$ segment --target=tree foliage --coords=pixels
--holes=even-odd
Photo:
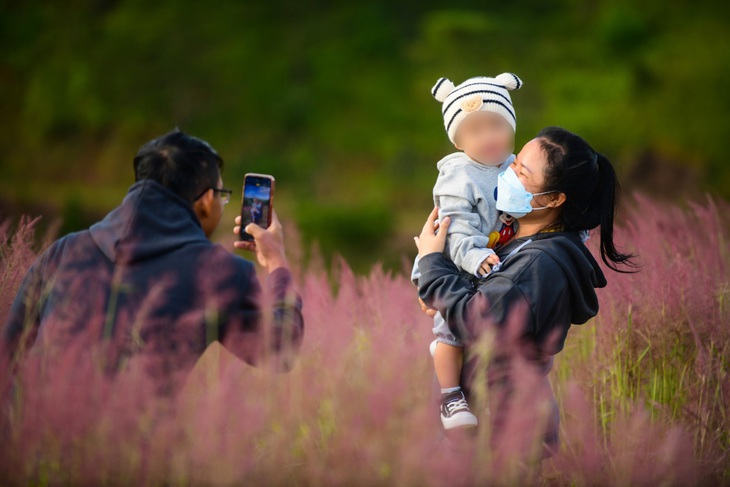
[[[278,178],[280,212],[297,222],[306,238],[319,240],[326,252],[341,252],[351,259],[396,261],[411,245],[407,236],[414,234],[429,209],[436,161],[451,150],[437,105],[428,91],[437,78],[445,75],[457,83],[471,76],[516,72],[526,84],[512,96],[518,113],[518,148],[545,125],[560,125],[579,133],[615,162],[626,182],[639,179],[674,197],[696,188],[730,196],[730,167],[725,162],[724,143],[728,135],[730,40],[727,10],[716,1],[632,2],[627,0],[490,2],[462,1],[345,2],[231,1],[216,2],[119,0],[30,2],[2,1],[0,8],[0,97],[1,203],[24,209],[40,201],[100,216],[118,203],[132,179],[131,159],[143,142],[176,126],[210,141],[227,161],[225,180],[233,189],[246,171],[270,172]],[[82,217],[65,228],[88,224]]]

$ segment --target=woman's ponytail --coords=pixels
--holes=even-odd
[[[609,160],[600,153],[596,153],[599,177],[598,182],[596,200],[594,204],[598,205],[597,211],[600,216],[600,251],[603,262],[610,268],[618,272],[633,272],[621,269],[617,265],[622,265],[630,267],[637,267],[632,260],[633,255],[619,252],[614,244],[613,237],[614,218],[620,193],[620,186],[615,172]]]
[[[559,127],[546,127],[537,136],[547,157],[547,163],[545,171],[545,191],[558,191],[564,193],[566,197],[557,225],[568,231],[577,231],[592,230],[600,225],[600,251],[603,262],[610,268],[619,272],[633,272],[629,270],[622,270],[617,266],[637,267],[632,260],[633,255],[619,252],[614,244],[613,235],[614,220],[620,189],[616,174],[609,160],[604,156],[595,152],[587,142],[579,136]]]

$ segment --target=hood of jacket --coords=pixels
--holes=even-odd
[[[563,270],[567,278],[571,290],[572,302],[572,317],[571,322],[575,324],[583,324],[595,315],[598,310],[598,302],[595,289],[605,287],[607,282],[603,272],[598,263],[576,232],[559,232],[555,233],[544,233],[529,237],[539,242],[539,246],[541,250],[551,255]]]
[[[131,186],[121,205],[110,212],[104,219],[90,227],[91,237],[102,252],[112,263],[123,264],[139,262],[154,258],[192,243],[209,243],[198,219],[189,203],[156,181],[142,180]]]
[[[512,257],[513,254],[547,256],[564,272],[570,297],[571,324],[583,324],[598,313],[599,304],[595,289],[605,287],[607,282],[602,270],[598,263],[589,250],[582,241],[580,235],[576,232],[546,232],[514,240],[498,251],[505,267],[496,274],[507,273],[513,275],[521,274],[526,271],[525,265],[529,260]],[[535,280],[550,279],[550,276],[537,274],[531,277]],[[540,271],[536,266],[530,266],[530,272],[534,273]],[[550,302],[543,305],[550,306]]]

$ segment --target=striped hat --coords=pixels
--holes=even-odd
[[[488,77],[475,77],[467,80],[456,87],[448,78],[440,78],[434,86],[431,92],[435,99],[443,103],[442,113],[444,118],[444,125],[450,140],[454,144],[454,138],[459,125],[469,113],[477,111],[489,111],[499,114],[506,119],[514,130],[516,129],[516,115],[508,91],[522,88],[522,81],[513,73],[503,73],[494,78]]]

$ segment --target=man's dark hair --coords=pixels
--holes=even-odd
[[[209,144],[202,140],[188,135],[177,129],[148,142],[141,147],[134,159],[135,182],[146,179],[153,180],[161,184],[187,201],[192,203],[208,189],[216,187],[223,168],[223,160]]]

